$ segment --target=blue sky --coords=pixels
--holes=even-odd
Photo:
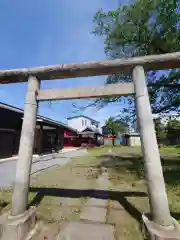
[[[118,6],[118,0],[94,0],[90,1],[80,0],[18,0],[14,1],[10,0],[0,0],[0,27],[1,31],[0,46],[0,69],[5,69],[27,67],[65,63],[69,63],[99,60],[105,59],[103,39],[95,36],[91,34],[93,27],[92,17],[95,12],[100,8],[106,11],[114,9]],[[88,101],[80,100],[75,101],[57,101],[50,104],[48,102],[40,104],[39,113],[47,117],[60,121],[66,122],[66,118],[70,116],[82,113],[99,121],[103,124],[104,120],[110,116],[114,116],[119,112],[120,106],[115,104],[104,108],[97,112],[94,108],[87,109],[83,112],[76,113],[72,103],[76,103],[79,107],[85,105]],[[4,102],[8,104],[23,108],[27,83],[0,85],[0,101]],[[105,76],[94,77],[47,81],[43,81],[40,86],[44,89],[66,87],[73,87],[89,85],[97,85],[102,84],[105,80]]]

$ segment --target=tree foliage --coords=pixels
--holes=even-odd
[[[160,118],[154,120],[155,127],[157,140],[159,145],[165,145],[169,144],[172,145],[176,145],[180,143],[180,120],[179,120],[176,118],[169,118],[168,121],[163,123]]]
[[[156,134],[157,141],[159,146],[162,144],[163,146],[163,144],[167,144],[168,138],[167,140],[167,135],[166,126],[163,124],[162,124],[160,119],[158,118],[159,119],[155,119],[154,122]]]
[[[167,138],[169,141],[169,143],[173,145],[173,144],[177,144],[177,140],[179,140],[180,142],[180,121],[176,119],[171,119],[173,120],[169,120],[166,127],[167,137]]]
[[[180,13],[180,0],[136,0],[136,1],[128,4],[122,5],[114,11],[110,11],[106,13],[100,8],[94,16],[95,27],[93,33],[98,36],[103,36],[105,44],[105,52],[108,59],[124,58],[154,54],[162,54],[180,51]],[[172,111],[179,111],[180,97],[180,69],[172,69],[174,70],[162,71],[152,71],[147,73],[148,81],[148,87],[152,109],[154,113],[166,113]],[[101,107],[109,103],[118,101],[125,103],[124,116],[133,115],[135,110],[133,97],[108,97],[94,102]],[[122,74],[114,74],[106,79],[106,83],[110,84],[118,82],[127,82],[132,80],[131,75],[120,73]]]
[[[123,133],[127,131],[128,125],[124,123],[119,120],[116,120],[112,117],[108,117],[110,118],[106,120],[104,128],[105,128],[106,133],[111,135],[114,136],[118,134],[119,133]],[[115,145],[114,140],[113,138],[113,145]]]
[[[106,130],[109,134],[113,135],[113,136],[118,134],[119,133],[125,133],[123,132],[127,131],[128,126],[126,126],[128,125],[120,121],[116,120],[112,117],[108,117],[110,118],[106,120],[105,125]]]

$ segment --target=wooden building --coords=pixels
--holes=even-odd
[[[0,158],[6,157],[10,157],[18,154],[19,145],[22,125],[23,119],[23,114],[24,114],[23,110],[0,102]],[[64,133],[69,131],[73,134],[77,134],[76,130],[60,122],[55,121],[51,119],[38,115],[35,134],[34,151],[35,154],[42,154],[60,150],[60,149],[64,148]]]
[[[87,128],[80,132],[74,132],[71,130],[65,131],[64,134],[64,147],[73,147],[90,146],[99,146],[104,144],[103,136],[100,132],[96,131],[91,128],[87,127]]]
[[[83,131],[79,133],[79,138],[81,139],[81,143],[84,144],[88,144],[94,146],[99,146],[104,144],[104,141],[103,134],[100,133],[97,129],[93,129],[93,128],[88,127],[83,130]]]
[[[68,131],[64,137],[66,143],[65,146],[68,147],[74,147],[89,146],[87,147],[94,146],[98,146],[103,144],[104,143],[103,139],[103,135],[101,134],[100,127],[100,123],[94,119],[91,118],[83,115],[77,115],[79,116],[75,116],[67,118],[68,122],[68,126],[70,126],[78,130],[77,134]]]
[[[68,129],[64,131],[64,148],[80,147],[81,147],[81,138],[80,140],[78,132],[76,132],[70,129]]]

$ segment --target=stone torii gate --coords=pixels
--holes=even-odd
[[[52,66],[31,68],[27,69],[0,70],[0,83],[9,83],[24,82],[28,81],[28,87],[24,111],[24,116],[22,128],[17,166],[12,198],[12,207],[11,212],[8,216],[4,230],[3,239],[25,239],[27,233],[30,227],[29,222],[31,222],[31,228],[34,224],[35,209],[31,207],[27,210],[28,202],[28,194],[30,178],[35,128],[38,105],[39,101],[72,99],[93,98],[98,98],[108,96],[120,96],[124,95],[135,94],[136,107],[137,111],[137,117],[140,131],[142,151],[144,158],[145,173],[148,187],[148,193],[152,218],[147,215],[142,215],[143,219],[152,239],[179,239],[180,235],[179,226],[170,214],[161,163],[154,127],[152,115],[146,82],[145,71],[178,68],[180,67],[180,52],[160,55],[154,55],[124,59],[108,60],[100,62],[79,63],[71,64],[63,64]],[[43,80],[71,78],[115,74],[123,71],[132,73],[132,82],[128,83],[120,83],[101,86],[60,89],[40,90],[40,81]]]

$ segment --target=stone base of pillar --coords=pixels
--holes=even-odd
[[[27,211],[22,214],[15,216],[10,215],[10,214],[2,216],[2,218],[5,218],[2,220],[1,231],[1,235],[0,233],[1,239],[2,240],[11,240],[9,239],[16,240],[25,240],[27,237],[29,232],[35,227],[36,219],[36,207],[30,207]]]
[[[180,240],[180,226],[177,221],[173,218],[172,219],[172,225],[170,226],[163,226],[159,225],[156,223],[152,221],[151,214],[143,214],[142,217],[143,222],[145,227],[147,231],[146,231],[149,236],[150,239],[153,240],[158,239],[165,240],[163,239],[176,240]]]

